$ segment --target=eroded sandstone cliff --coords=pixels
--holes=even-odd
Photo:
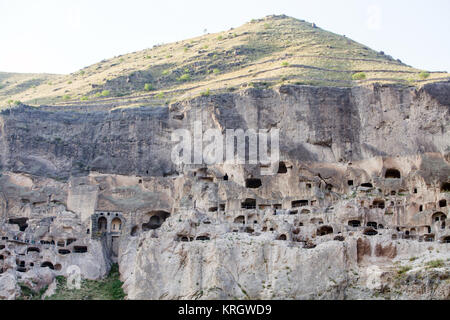
[[[79,266],[84,277],[95,279],[105,275],[111,262],[118,261],[125,289],[130,299],[239,298],[266,299],[449,298],[450,225],[448,220],[450,196],[450,82],[427,84],[420,89],[391,85],[374,85],[349,88],[285,85],[272,89],[250,89],[240,92],[203,96],[166,106],[109,110],[104,105],[75,108],[23,106],[2,112],[0,118],[1,207],[0,279],[2,298],[14,298],[19,291],[14,284],[36,275],[36,269],[49,267],[55,275],[67,275],[68,266]],[[171,133],[178,128],[192,129],[194,122],[201,120],[204,129],[280,129],[280,163],[274,175],[261,176],[260,165],[175,165],[171,160]]]

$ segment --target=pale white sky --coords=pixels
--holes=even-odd
[[[212,33],[239,26],[255,18],[260,18],[270,14],[284,14],[316,23],[320,27],[339,34],[343,34],[376,50],[381,50],[415,67],[435,71],[439,70],[450,71],[450,43],[449,39],[450,25],[450,0],[444,0],[237,0],[162,0],[158,1],[148,0],[0,0],[0,71],[27,72],[70,73],[106,58],[151,47],[158,43],[166,43],[202,35],[205,28]]]

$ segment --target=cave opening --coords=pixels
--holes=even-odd
[[[8,221],[9,224],[17,224],[19,226],[19,230],[21,231],[25,231],[28,226],[27,222],[28,218],[10,218]]]
[[[31,252],[35,252],[40,253],[40,249],[35,247],[31,247],[27,248],[27,254]]]
[[[241,208],[244,209],[256,209],[256,200],[257,199],[247,198],[241,204]]]
[[[378,233],[374,228],[370,227],[369,227],[365,229],[363,233],[364,235],[373,236],[378,234]]]
[[[441,192],[450,192],[450,182],[443,182],[441,185]]]
[[[54,267],[52,263],[47,261],[45,263],[44,261],[41,265],[42,268],[47,267],[51,269],[52,270],[54,270]]]
[[[321,226],[321,227],[317,229],[317,235],[322,236],[329,234],[332,234],[333,232],[333,228],[330,226]]]
[[[261,179],[255,178],[249,178],[248,180],[247,178],[245,182],[246,188],[251,188],[255,189],[260,187],[262,186],[262,182]]]
[[[358,220],[351,220],[348,222],[348,226],[355,227],[359,227],[361,226],[361,222]]]
[[[374,208],[378,208],[383,209],[385,208],[385,201],[380,199],[375,199],[372,204]]]
[[[296,201],[292,201],[291,204],[292,208],[296,208],[306,206],[308,206],[309,203],[308,200],[294,200]]]
[[[168,212],[160,210],[161,211],[152,211],[146,215],[150,215],[149,221],[146,223],[142,224],[142,230],[145,231],[157,229],[161,227],[161,226],[164,222],[170,215]]]
[[[88,251],[87,246],[74,246],[73,250],[75,254],[76,253],[86,253]]]
[[[279,162],[278,172],[276,173],[281,174],[286,174],[287,172],[287,168],[285,162]]]
[[[401,178],[401,174],[399,170],[392,168],[386,170],[385,177],[387,179],[399,179]]]
[[[239,216],[234,219],[234,223],[239,224],[245,224],[245,217],[241,215],[242,216]]]
[[[377,223],[372,221],[368,222],[367,223],[367,227],[371,227],[375,229],[377,229]]]

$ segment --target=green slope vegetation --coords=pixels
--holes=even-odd
[[[99,280],[89,280],[83,279],[81,282],[81,289],[69,289],[67,286],[67,281],[65,277],[61,276],[57,277],[57,286],[55,294],[45,299],[48,300],[122,300],[125,298],[125,294],[122,288],[123,283],[119,279],[120,273],[119,275],[118,264],[113,264],[109,274],[105,279]],[[22,296],[18,299],[23,300],[41,300],[46,289],[46,287],[39,292],[34,292],[24,286],[21,286],[22,292]]]
[[[381,52],[377,52],[346,37],[326,31],[311,23],[289,17],[284,16],[270,16],[247,23],[240,27],[219,33],[205,35],[195,38],[159,46],[105,60],[69,75],[54,77],[51,82],[47,81],[16,93],[0,89],[0,104],[4,105],[9,101],[21,101],[33,104],[87,104],[110,103],[114,101],[116,105],[131,106],[142,104],[159,104],[203,94],[214,92],[238,90],[250,86],[273,86],[285,83],[336,86],[351,86],[374,82],[391,83],[401,83],[407,85],[420,85],[428,82],[449,79],[449,74],[441,72],[427,72],[410,67]]]

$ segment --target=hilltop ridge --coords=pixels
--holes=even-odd
[[[334,86],[347,87],[375,82],[388,83],[397,83],[410,86],[450,79],[447,72],[426,72],[409,66],[384,53],[373,50],[344,36],[324,30],[312,23],[282,15],[272,15],[261,19],[253,20],[239,27],[225,31],[167,44],[153,46],[152,48],[115,57],[87,67],[68,75],[36,75],[8,83],[0,77],[0,106],[10,105],[19,101],[33,105],[49,104],[54,105],[105,103],[112,99],[121,101],[120,106],[135,106],[143,103],[159,105],[199,95],[208,95],[213,92],[234,91],[251,86],[268,87],[289,83],[322,86]]]

